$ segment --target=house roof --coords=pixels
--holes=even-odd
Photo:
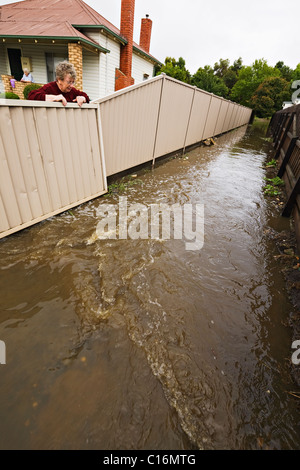
[[[126,44],[127,40],[121,35],[120,30],[82,0],[25,0],[14,3],[0,6],[0,37],[5,38],[37,38],[53,39],[66,38],[69,40],[81,40],[88,46],[99,49],[103,52],[110,52],[98,43],[84,34],[81,30],[86,30],[96,27],[105,31],[118,39],[121,43]],[[157,60],[137,44],[134,42],[134,49],[155,62],[159,62]]]
[[[68,21],[62,22],[23,22],[9,21],[4,23],[0,21],[0,37],[5,38],[13,38],[25,40],[31,38],[37,38],[47,40],[47,39],[56,40],[64,39],[80,41],[90,47],[92,47],[105,53],[109,51],[74,28]]]

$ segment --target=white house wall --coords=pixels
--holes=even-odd
[[[83,33],[90,38],[97,42],[103,47],[109,50],[109,53],[100,53],[91,55],[85,51],[83,57],[83,82],[84,90],[89,95],[90,99],[94,100],[112,93],[115,91],[115,69],[120,67],[120,44],[106,35],[98,31],[85,30]]]
[[[8,59],[7,48],[20,49],[22,57],[30,57],[32,62],[32,74],[35,82],[43,84],[48,82],[47,77],[46,61],[45,57],[45,53],[53,53],[62,58],[67,59],[68,55],[68,51],[67,46],[44,46],[44,47],[32,45],[27,45],[7,44],[0,47],[0,74],[9,74],[11,73]],[[0,90],[4,88],[1,80],[0,85]]]
[[[149,76],[149,78],[152,78],[154,73],[154,68],[153,64],[149,62],[137,54],[133,52],[132,69],[132,76],[135,81],[133,83],[138,84],[144,81],[144,76],[145,74]]]
[[[99,96],[100,90],[99,75],[100,77],[99,66],[99,53],[94,53],[84,50],[83,53],[83,89],[87,94],[91,100],[98,96]]]
[[[4,45],[0,45],[0,75],[3,74],[7,74],[8,72],[6,66],[5,56],[5,52]],[[0,77],[0,93],[4,91],[4,86],[1,79],[1,75]]]
[[[45,53],[48,52],[43,48],[27,45],[21,46],[22,56],[31,58],[32,65],[32,69],[31,73],[33,77],[35,82],[43,84],[47,83],[47,74],[45,57]],[[49,52],[53,52],[50,49]]]
[[[43,48],[32,45],[25,45],[21,47],[22,56],[26,57],[30,57],[32,61],[32,72],[31,72],[36,83],[44,84],[48,82],[47,75],[46,61],[45,54],[48,53],[52,53],[61,58],[62,59],[67,59],[68,55],[68,51],[66,46],[46,46],[46,44]]]
[[[101,34],[100,43],[102,46],[104,37],[106,40],[104,47],[111,52],[106,54],[100,53],[100,87],[101,85],[100,93],[100,97],[105,96],[114,92],[115,90],[115,77],[116,69],[119,69],[120,65],[120,44],[116,41],[102,35]]]

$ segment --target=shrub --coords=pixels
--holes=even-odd
[[[0,98],[11,99],[20,99],[18,95],[12,92],[6,92],[5,94],[5,92],[0,94]]]
[[[26,86],[25,87],[23,91],[24,96],[24,100],[25,98],[27,101],[29,93],[33,90],[41,88],[42,85],[40,84],[32,83]]]

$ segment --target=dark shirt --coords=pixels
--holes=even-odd
[[[84,96],[88,104],[90,102],[89,98],[87,94],[73,87],[70,92],[64,93],[60,90],[58,86],[56,81],[43,85],[40,89],[33,90],[29,93],[28,98],[30,100],[34,100],[45,101],[45,96],[48,95],[60,95],[60,94],[64,96],[67,102],[72,102],[78,96]]]

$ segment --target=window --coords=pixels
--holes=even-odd
[[[56,79],[56,72],[55,74],[56,67],[58,63],[69,59],[53,53],[47,53],[45,54],[46,58],[47,78],[48,83],[49,82],[57,80]]]

